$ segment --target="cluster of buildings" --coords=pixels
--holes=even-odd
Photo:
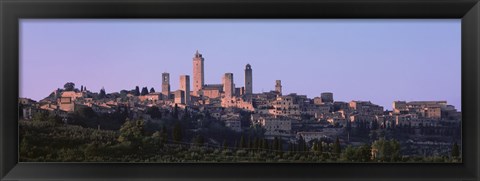
[[[429,127],[436,127],[443,129],[448,129],[447,125],[459,123],[462,115],[452,105],[448,105],[446,101],[394,101],[391,112],[369,101],[353,101],[347,102],[335,101],[333,93],[329,92],[322,93],[317,97],[309,98],[305,95],[299,95],[294,93],[283,95],[281,80],[276,80],[272,91],[259,93],[253,93],[253,72],[251,64],[246,64],[244,72],[244,87],[236,87],[233,73],[224,73],[221,83],[213,84],[206,84],[204,66],[205,58],[197,51],[193,58],[193,76],[191,81],[190,75],[183,75],[179,77],[180,85],[177,90],[171,90],[170,81],[170,73],[162,73],[161,92],[154,92],[144,95],[135,95],[131,92],[110,93],[106,98],[100,99],[95,98],[98,94],[89,91],[82,86],[81,90],[67,91],[56,90],[48,97],[38,102],[22,98],[21,103],[26,105],[22,111],[25,118],[29,118],[37,111],[45,111],[54,112],[60,115],[65,115],[83,106],[91,107],[95,112],[108,113],[114,111],[120,106],[127,107],[133,113],[132,117],[140,117],[146,119],[151,119],[144,113],[147,108],[153,106],[170,109],[175,105],[200,113],[208,112],[211,116],[221,121],[225,121],[225,125],[235,131],[241,131],[246,126],[241,124],[240,112],[246,111],[251,113],[250,120],[252,124],[262,126],[266,130],[265,135],[270,138],[277,137],[288,139],[296,139],[301,136],[310,140],[325,137],[331,137],[343,133],[345,127],[354,128],[358,126],[369,128],[377,127],[381,129],[393,128],[399,126],[407,126],[412,128]]]

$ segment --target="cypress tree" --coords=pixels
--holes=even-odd
[[[246,148],[246,145],[243,134],[240,139],[240,148],[243,148],[241,149]]]
[[[259,141],[258,137],[255,137],[254,140],[253,147],[254,149],[258,149],[260,145],[259,146]]]
[[[269,147],[268,140],[264,139],[262,141],[262,148],[265,149],[269,149]]]
[[[172,136],[173,140],[178,142],[182,141],[183,138],[182,135],[183,137],[182,133],[182,129],[181,124],[177,122],[174,127],[172,132]]]
[[[104,99],[106,96],[106,92],[104,88],[103,87],[100,91],[99,95],[99,99]]]
[[[143,87],[141,93],[142,97],[143,95],[147,95],[148,93],[148,88],[147,87]]]
[[[223,143],[222,146],[223,144],[223,148],[225,151],[228,147],[226,139],[224,139]]]
[[[178,120],[178,106],[179,105],[175,104],[174,109],[172,113],[172,117],[176,120]]]
[[[140,96],[140,91],[138,86],[136,86],[134,93],[135,96]]]
[[[320,154],[324,153],[323,152],[323,142],[321,141],[318,142],[318,147],[317,152]]]
[[[335,143],[333,145],[333,153],[338,154],[336,155],[340,155],[341,151],[341,147],[340,142],[338,137],[337,136]]]
[[[455,142],[452,148],[451,155],[452,157],[456,158],[460,156],[460,153],[458,144]]]
[[[272,148],[274,150],[278,150],[279,147],[278,142],[278,138],[276,137],[275,136],[273,141],[272,145],[273,143]]]
[[[278,150],[281,151],[283,150],[283,145],[282,140],[280,137],[278,140]]]

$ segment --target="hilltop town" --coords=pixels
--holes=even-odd
[[[343,147],[351,146],[358,147],[385,138],[399,141],[404,156],[434,156],[449,155],[453,144],[461,144],[461,113],[445,101],[392,101],[391,111],[386,109],[367,100],[354,100],[347,102],[335,100],[333,92],[323,92],[312,98],[297,93],[283,94],[281,80],[272,81],[272,90],[267,92],[253,93],[253,70],[250,64],[245,65],[243,87],[237,87],[233,73],[225,73],[220,83],[206,84],[204,68],[205,58],[197,51],[193,58],[193,75],[181,75],[179,79],[180,87],[173,91],[170,85],[170,74],[166,72],[161,75],[161,91],[157,92],[154,88],[138,87],[134,89],[108,93],[103,89],[98,92],[91,91],[82,85],[79,90],[74,83],[66,83],[64,87],[56,89],[44,99],[37,101],[26,98],[19,98],[21,120],[33,120],[39,113],[54,115],[66,124],[74,124],[102,130],[118,130],[121,124],[129,120],[141,120],[153,124],[162,124],[162,118],[175,112],[175,117],[188,116],[189,124],[183,128],[192,135],[204,127],[206,119],[217,122],[234,133],[245,134],[254,130],[261,130],[258,134],[266,140],[280,140],[285,143],[296,143],[300,140],[304,141],[309,148],[314,146],[316,141],[334,143],[337,139]],[[120,125],[105,124],[102,120],[82,122],[81,118],[72,116],[86,109],[91,110],[94,114],[103,115],[107,119],[117,121]],[[224,140],[212,138],[204,141],[213,145],[220,145]],[[237,140],[225,140],[229,143],[237,145]],[[378,150],[372,149],[373,158]],[[119,113],[123,114],[115,120]]]

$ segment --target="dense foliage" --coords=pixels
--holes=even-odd
[[[272,140],[267,140],[252,130],[237,134],[230,132],[217,121],[211,120],[201,124],[200,129],[194,132],[186,130],[188,118],[178,119],[163,114],[160,125],[153,130],[149,131],[147,122],[140,120],[126,120],[118,130],[106,130],[65,124],[57,117],[46,114],[37,114],[32,120],[19,122],[20,130],[20,161],[25,162],[136,162],[457,162],[462,158],[458,158],[457,153],[452,153],[452,157],[402,157],[399,153],[400,145],[394,140],[385,140],[381,139],[369,145],[368,144],[358,147],[346,146],[341,144],[338,138],[334,141],[328,142],[315,140],[310,143],[306,143],[303,138],[295,143],[288,143],[277,137]],[[88,117],[89,111],[79,114]],[[376,150],[376,156],[372,156],[372,150]]]

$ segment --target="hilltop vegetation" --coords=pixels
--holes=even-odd
[[[199,130],[197,132],[187,131],[183,120],[172,120],[176,122],[163,120],[162,124],[152,128],[152,123],[147,123],[142,120],[126,120],[119,130],[103,130],[80,126],[63,124],[57,117],[39,115],[31,121],[20,120],[19,124],[20,128],[20,162],[27,162],[457,162],[461,159],[456,155],[424,158],[420,157],[402,157],[399,152],[400,146],[395,140],[380,140],[372,144],[359,147],[344,146],[337,140],[332,142],[314,141],[309,148],[303,139],[294,144],[288,143],[277,138],[273,140],[267,140],[257,135],[245,133],[241,134],[229,133],[232,137],[233,143],[222,137],[222,129],[218,128],[216,133]],[[372,159],[371,148],[378,150],[376,159]],[[213,125],[213,127],[221,127],[221,125]]]

